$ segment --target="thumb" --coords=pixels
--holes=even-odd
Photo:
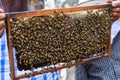
[[[104,0],[108,3],[112,3],[112,0]]]

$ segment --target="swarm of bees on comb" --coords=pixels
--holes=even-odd
[[[77,62],[81,61],[90,57],[97,55],[97,56],[105,53],[105,48],[107,47],[109,39],[110,31],[111,20],[110,18],[109,9],[98,9],[96,10],[91,10],[85,11],[85,14],[81,14],[81,12],[67,13],[57,13],[55,10],[55,14],[51,15],[36,16],[32,17],[22,18],[14,18],[10,20],[11,29],[10,30],[12,39],[12,43],[16,50],[16,54],[17,64],[19,70],[32,70],[39,67],[54,65],[58,63],[69,63],[74,60]],[[85,16],[80,16],[83,15]]]

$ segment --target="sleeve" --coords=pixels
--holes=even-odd
[[[87,64],[85,67],[85,68],[87,72],[87,74],[88,80],[117,80],[115,79],[116,77],[114,71],[113,65],[111,63],[111,58],[102,58],[104,59],[97,60]]]

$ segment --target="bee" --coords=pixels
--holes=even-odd
[[[91,10],[85,11],[88,13],[84,15],[86,17],[75,16],[73,15],[78,15],[81,13],[76,13],[68,14],[55,12],[55,14],[51,15],[47,15],[39,16],[28,18],[16,19],[12,19],[10,20],[11,26],[11,31],[10,29],[12,40],[13,46],[15,47],[17,51],[17,55],[16,56],[19,61],[18,62],[20,65],[25,64],[25,66],[28,66],[28,64],[31,68],[31,70],[36,67],[40,67],[44,65],[49,65],[64,62],[69,63],[67,64],[74,64],[70,62],[73,60],[78,61],[82,61],[82,59],[84,59],[90,56],[90,55],[94,55],[96,53],[100,53],[101,49],[102,49],[104,50],[101,52],[105,52],[105,49],[103,49],[107,47],[109,38],[107,36],[109,35],[110,23],[111,22],[110,20],[109,13],[107,9],[103,10],[99,9],[101,10]],[[39,63],[42,63],[42,65],[39,65]],[[35,61],[38,61],[36,64]],[[24,69],[24,65],[22,68]]]

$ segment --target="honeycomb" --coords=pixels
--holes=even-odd
[[[15,47],[16,51],[17,66],[20,71],[23,70],[32,70],[41,67],[53,65],[60,63],[69,63],[74,60],[75,61],[81,61],[90,57],[97,56],[104,54],[105,54],[105,50],[108,45],[109,38],[110,32],[111,19],[110,18],[109,9],[92,9],[94,10],[89,10],[81,12],[65,13],[59,13],[55,10],[55,14],[49,15],[36,16],[23,18],[14,18],[10,19],[10,24],[11,28],[10,29],[13,47]]]

